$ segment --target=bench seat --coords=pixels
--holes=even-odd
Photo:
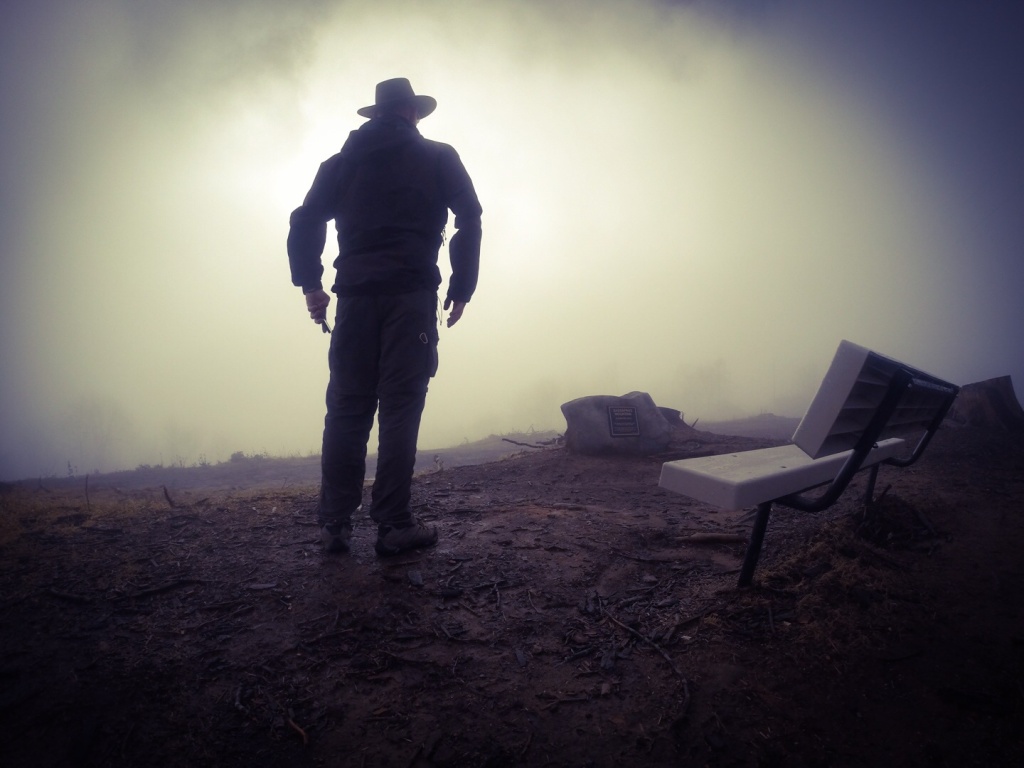
[[[813,460],[796,445],[789,444],[770,448],[664,462],[658,486],[730,511],[740,510],[807,490],[832,481],[851,454],[852,449]],[[861,465],[865,468],[896,456],[905,450],[905,440],[897,438],[880,441]]]
[[[835,503],[858,471],[870,469],[864,503],[871,504],[879,467],[883,464],[907,468],[920,457],[959,393],[959,387],[843,339],[811,405],[794,434],[792,444],[766,449],[673,461],[663,464],[659,486],[731,511],[757,505],[757,513],[739,579],[739,586],[750,586],[773,505],[809,512],[820,512]],[[905,436],[920,432],[920,438],[912,450],[905,450]],[[827,488],[812,499],[802,492],[827,484]]]

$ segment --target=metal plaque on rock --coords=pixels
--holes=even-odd
[[[611,437],[635,436],[639,436],[640,432],[637,414],[637,408],[630,406],[608,406],[609,429]]]

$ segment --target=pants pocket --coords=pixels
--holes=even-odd
[[[427,371],[428,377],[433,378],[437,373],[439,360],[438,353],[438,335],[436,326],[430,331],[421,332],[419,338],[421,343],[428,347],[426,357]]]

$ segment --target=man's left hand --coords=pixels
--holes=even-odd
[[[446,322],[447,327],[451,327],[458,322],[462,315],[466,306],[466,302],[458,301],[454,301],[450,298],[446,298],[443,307],[446,311],[450,308],[450,312]]]

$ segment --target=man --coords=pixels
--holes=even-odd
[[[302,288],[310,316],[327,331],[326,312],[330,299],[321,282],[327,221],[335,219],[339,248],[333,292],[339,297],[329,354],[330,375],[322,452],[322,478],[318,514],[326,552],[349,551],[353,513],[361,506],[367,444],[376,411],[379,422],[378,458],[369,515],[379,528],[374,550],[382,557],[436,544],[438,532],[415,519],[409,507],[420,419],[430,378],[437,368],[439,270],[436,264],[450,209],[455,215],[455,233],[448,242],[452,272],[444,303],[449,328],[459,321],[477,285],[482,211],[470,178],[453,147],[421,137],[416,125],[436,108],[435,98],[415,94],[407,78],[395,78],[377,84],[374,104],[357,111],[370,120],[349,135],[340,153],[323,162],[302,205],[292,213],[287,246],[293,284]]]

